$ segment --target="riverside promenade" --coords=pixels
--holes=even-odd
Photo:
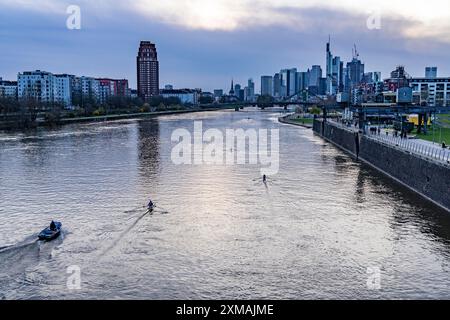
[[[315,133],[360,160],[364,162],[406,187],[420,195],[425,199],[450,212],[450,163],[449,150],[420,140],[395,137],[391,134],[387,135],[378,134],[378,130],[373,134],[364,134],[360,129],[353,126],[348,126],[332,120],[315,119],[313,129]]]
[[[425,140],[419,139],[414,136],[409,136],[406,138],[396,137],[392,131],[387,131],[381,128],[380,133],[376,132],[371,133],[370,130],[365,130],[369,132],[363,136],[365,137],[397,149],[425,158],[432,161],[436,161],[448,166],[450,163],[450,148],[443,148],[439,145]],[[359,129],[352,126],[347,126],[337,121],[331,120],[327,120],[327,122],[336,126],[358,133]]]

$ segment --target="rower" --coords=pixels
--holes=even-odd
[[[149,211],[153,211],[154,207],[154,204],[151,199],[148,204],[148,209]]]
[[[56,225],[54,221],[52,221],[50,225],[50,229],[51,231],[55,231],[57,229]]]

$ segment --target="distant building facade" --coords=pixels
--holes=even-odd
[[[73,104],[76,106],[83,106],[90,103],[98,103],[100,99],[100,81],[94,78],[90,77],[80,76],[82,77],[75,77],[74,81],[73,90]]]
[[[365,65],[356,57],[354,57],[352,61],[347,63],[346,72],[346,80],[345,82],[346,86],[345,86],[347,90],[352,88],[358,85],[362,82],[364,75],[365,70]]]
[[[426,67],[425,74],[425,78],[433,79],[438,77],[437,76],[438,68],[436,67]]]
[[[309,72],[309,86],[318,87],[319,87],[320,83],[320,79],[322,78],[322,70],[321,66],[315,64]]]
[[[164,90],[160,90],[160,95],[164,98],[168,98],[172,97],[179,98],[181,103],[186,104],[190,104],[197,105],[199,102],[199,92],[198,90],[188,89],[162,89]],[[212,96],[211,92],[209,94]]]
[[[224,93],[223,89],[215,89],[213,95],[214,93],[214,97],[217,98],[221,98],[224,94]]]
[[[159,95],[159,63],[155,44],[148,41],[141,41],[137,57],[137,88],[139,96],[140,97],[145,100],[147,100],[152,97]]]
[[[326,46],[326,76],[325,74],[326,82],[326,90],[325,94],[330,95],[336,95],[340,92],[343,92],[344,88],[344,65],[339,56],[333,56],[331,50],[331,40],[329,40]]]
[[[281,77],[279,73],[276,73],[273,78],[273,95],[276,99],[277,98],[281,97]]]
[[[18,95],[18,99],[23,100],[29,99],[34,100],[40,103],[59,103],[67,107],[71,106],[72,102],[73,80],[75,76],[67,75],[55,75],[49,72],[37,70],[35,71],[29,71],[18,74],[18,87],[17,91]]]
[[[253,102],[256,101],[255,90],[255,84],[252,78],[251,77],[248,81],[247,85],[244,89],[244,100],[249,102]]]
[[[414,93],[420,94],[420,103],[428,106],[435,107],[450,107],[450,78],[442,78],[432,77],[430,78],[414,78],[410,79],[410,85],[412,88]]]
[[[107,103],[112,97],[116,97],[129,98],[131,97],[131,92],[128,85],[128,80],[124,79],[118,79],[98,78],[98,92],[96,99],[98,103],[103,104]]]
[[[0,78],[0,98],[17,99],[17,95],[18,85],[17,81],[5,81]]]
[[[272,96],[273,94],[273,77],[271,76],[262,76],[261,79],[261,92],[260,90],[261,95],[267,95]]]

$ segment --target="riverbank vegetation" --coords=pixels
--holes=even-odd
[[[292,118],[291,120],[300,124],[313,124],[314,120],[313,118],[308,118],[301,117],[297,118]]]
[[[450,114],[438,114],[436,118],[435,124],[428,128],[427,135],[422,132],[419,134],[416,128],[413,132],[417,137],[424,140],[441,144],[445,142],[446,145],[450,145]]]
[[[413,131],[413,135],[414,134],[420,139],[440,144],[444,141],[448,146],[450,143],[450,128],[440,127],[436,127],[433,132],[433,128],[431,128],[425,135],[423,132],[419,134],[418,135],[417,130]]]
[[[31,99],[24,100],[8,99],[0,98],[0,129],[14,129],[31,128],[37,126],[38,122],[47,125],[57,125],[64,119],[70,119],[94,117],[112,115],[131,114],[179,110],[186,110],[194,106],[190,104],[182,104],[179,98],[173,97],[169,98],[155,97],[144,103],[141,99],[137,98],[114,97],[101,104],[89,99],[78,99],[74,96],[74,103],[78,105],[69,109],[58,103],[40,103],[39,101]]]

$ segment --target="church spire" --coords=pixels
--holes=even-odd
[[[231,88],[229,93],[231,97],[232,96],[235,94],[234,89],[234,79],[232,78],[231,84]]]

